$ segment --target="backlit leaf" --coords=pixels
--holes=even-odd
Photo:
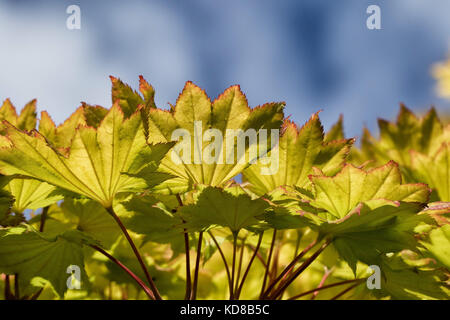
[[[373,161],[377,164],[383,163],[389,160],[393,160],[399,163],[402,174],[407,182],[424,182],[437,191],[437,197],[432,196],[434,200],[448,201],[450,178],[448,166],[448,146],[450,142],[450,124],[443,125],[433,107],[427,114],[420,118],[416,116],[402,104],[396,123],[389,122],[383,119],[379,119],[380,137],[377,141],[367,129],[363,133],[361,151],[352,152],[352,160],[356,163],[362,163],[368,160]]]
[[[321,168],[324,173],[331,175],[335,174],[342,166],[353,142],[353,139],[331,141],[325,142],[324,139],[323,129],[317,114],[314,114],[308,122],[299,130],[293,122],[286,121],[283,127],[284,131],[278,145],[273,148],[268,154],[274,155],[278,164],[270,175],[261,175],[261,163],[253,164],[243,171],[244,179],[250,183],[250,189],[258,194],[262,194],[270,192],[280,186],[290,186],[307,187],[310,183],[308,176],[313,173],[313,167]]]
[[[71,276],[67,272],[68,267],[72,265],[79,267],[81,272],[81,286],[87,286],[87,280],[84,268],[84,261],[82,247],[85,244],[95,244],[93,240],[79,231],[75,230],[68,231],[56,236],[46,236],[46,234],[36,232],[32,229],[21,226],[12,228],[0,229],[0,272],[8,274],[19,274],[19,283],[23,290],[21,291],[24,295],[33,293],[32,285],[36,287],[44,286],[47,282],[52,286],[57,294],[62,298],[67,288],[67,279]]]
[[[429,241],[421,243],[429,250],[433,257],[434,257],[443,265],[450,270],[450,225],[445,225],[440,228],[432,230],[429,235]]]
[[[62,218],[67,219],[65,223],[69,222],[72,228],[80,231],[99,241],[103,247],[109,247],[114,243],[121,232],[119,228],[114,220],[99,203],[88,199],[73,199],[67,198],[60,204],[60,209],[61,215],[58,216],[58,211],[55,211],[49,214],[49,218],[55,219]]]
[[[414,171],[414,176],[420,181],[425,181],[431,187],[435,189],[441,201],[450,201],[450,138],[448,143],[443,143],[439,150],[431,157],[417,152],[411,152],[412,162],[412,168]]]
[[[171,147],[172,143],[160,144],[151,146],[147,145],[142,128],[141,113],[137,112],[125,120],[119,105],[115,103],[97,129],[90,127],[79,127],[71,143],[69,155],[65,157],[52,148],[38,132],[25,133],[8,124],[7,131],[12,147],[0,149],[0,170],[7,175],[18,174],[41,180],[62,188],[88,197],[99,202],[106,207],[111,206],[115,195],[121,192],[128,192],[142,190],[148,187],[151,182],[152,175],[159,161]],[[145,174],[141,178],[135,175],[145,169]]]
[[[195,230],[203,230],[213,225],[217,225],[228,228],[233,232],[237,233],[240,230],[257,224],[260,219],[258,216],[263,215],[265,210],[269,208],[269,204],[265,201],[261,199],[253,199],[248,195],[239,187],[231,187],[224,190],[213,187],[206,187],[199,195],[196,204],[185,206],[181,208],[181,213],[187,222],[186,226]]]
[[[160,243],[170,243],[176,239],[182,240],[183,238],[182,234],[183,230],[180,226],[182,222],[181,218],[175,216],[156,199],[149,196],[137,196],[122,204],[128,212],[129,216],[123,219],[126,226],[134,232],[145,235],[145,241],[152,241]]]
[[[56,194],[56,188],[46,183],[31,179],[24,179],[16,178],[10,180],[8,184],[3,188],[14,197],[15,201],[12,209],[19,217],[25,209],[30,209],[34,210],[49,205],[63,198],[62,196]],[[36,100],[30,101],[22,110],[18,116],[15,108],[7,98],[0,110],[0,120],[4,120],[7,121],[21,130],[34,130],[36,126]],[[5,133],[6,129],[5,124],[0,124],[2,133]]]
[[[405,250],[405,249],[416,250],[417,240],[415,237],[415,228],[422,223],[432,223],[430,216],[417,214],[422,210],[423,205],[417,203],[395,202],[384,200],[372,200],[361,205],[355,212],[351,214],[344,220],[338,223],[325,223],[320,226],[319,231],[325,235],[331,235],[333,238],[333,244],[343,259],[347,261],[352,270],[356,271],[356,264],[359,260],[369,265],[374,264],[379,264],[383,254]]]
[[[22,130],[30,130],[35,129],[36,125],[36,100],[33,100],[26,104],[18,116],[15,108],[12,104],[8,98],[3,103],[3,104],[0,108],[0,121],[6,120],[11,123],[18,128]],[[0,124],[0,128],[2,127]]]
[[[86,125],[86,122],[84,114],[83,107],[79,107],[74,113],[61,124],[57,127],[48,113],[44,110],[41,114],[41,118],[39,122],[39,131],[53,147],[57,148],[61,153],[65,154],[66,148],[69,148],[74,137],[75,136],[77,127],[81,125]]]
[[[334,124],[326,134],[324,138],[324,142],[329,142],[335,140],[341,140],[345,138],[343,124],[343,116],[342,113],[339,117],[338,121]]]
[[[158,109],[150,109],[148,113],[148,142],[153,143],[182,140],[167,155],[162,162],[161,170],[179,177],[164,183],[164,192],[175,193],[187,190],[198,184],[214,186],[221,186],[229,180],[237,175],[251,162],[259,158],[258,150],[263,144],[270,149],[271,145],[268,141],[271,136],[271,129],[278,130],[282,120],[284,103],[269,103],[253,109],[249,108],[246,98],[237,85],[229,88],[211,103],[205,92],[191,82],[187,82],[177,101],[174,110],[166,111]],[[268,139],[262,138],[259,129],[266,129]],[[256,138],[249,143],[246,134]],[[228,149],[226,141],[227,132],[230,141]],[[238,139],[232,138],[234,134],[238,134]]]
[[[396,255],[389,258],[384,258],[380,265],[381,275],[380,290],[374,289],[370,292],[377,297],[388,297],[399,300],[448,300],[450,292],[450,290],[443,280],[446,277],[441,272],[428,268],[418,268],[412,265],[408,265],[400,256]]]
[[[19,217],[18,223],[14,220],[17,220],[15,216],[11,214],[11,210],[14,202],[14,197],[7,191],[2,189],[9,181],[8,177],[0,176],[0,226],[7,226],[11,225],[19,223],[22,217]]]
[[[21,213],[28,209],[34,210],[45,207],[63,199],[63,194],[57,191],[57,188],[47,183],[33,179],[12,179],[4,189],[7,190],[13,195],[15,200],[13,208],[13,212]]]
[[[361,202],[373,199],[384,199],[398,201],[419,202],[423,203],[427,202],[429,194],[429,190],[425,184],[401,184],[401,176],[398,166],[395,162],[391,161],[383,166],[367,171],[357,168],[352,165],[348,164],[335,177],[319,176],[311,176],[311,180],[314,186],[315,194],[315,198],[311,203],[313,206],[327,210],[335,219],[341,219],[357,206]]]

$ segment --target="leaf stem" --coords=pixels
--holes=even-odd
[[[260,252],[257,251],[257,252],[256,256],[261,263],[264,268],[266,268],[266,262]],[[247,247],[251,249],[251,250],[255,252],[256,251],[256,247],[255,247],[250,244],[246,244]]]
[[[308,267],[322,252],[331,242],[331,240],[327,240],[313,255],[303,262],[303,264],[292,273],[287,279],[280,283],[280,285],[270,297],[270,299],[276,299],[279,295],[283,293],[286,288]]]
[[[230,270],[224,254],[219,244],[212,233],[209,230],[208,233],[214,242],[219,252],[224,264],[227,275],[229,285],[230,297],[232,294],[232,286]]]
[[[185,257],[186,263],[185,261],[186,269],[186,283],[185,296],[184,300],[190,300],[192,292],[191,268],[190,265],[190,253],[189,236],[186,228],[184,228],[184,235],[185,253]],[[183,203],[180,195],[176,193],[176,197],[180,207],[182,207]],[[186,223],[183,218],[182,223]]]
[[[282,244],[277,244],[275,250],[274,248],[274,253],[273,257],[272,266],[270,270],[269,271],[269,282],[271,282],[276,276],[278,272],[278,270],[279,258]]]
[[[234,287],[235,279],[236,265],[236,261],[237,243],[237,233],[235,232],[233,232],[233,247],[232,266],[232,271],[231,276],[232,274],[231,285],[231,289],[230,300],[234,300]]]
[[[351,280],[347,280],[331,284],[323,286],[310,290],[304,292],[294,296],[288,299],[289,300],[295,300],[302,297],[319,291],[338,286],[356,282],[362,282],[366,280],[367,279],[353,279]]]
[[[50,206],[43,207],[40,219],[39,232],[43,232],[44,230],[45,223],[48,215],[48,211]],[[31,299],[29,300],[35,300],[39,297],[43,290],[43,288],[41,288],[29,298]]]
[[[47,206],[43,208],[40,219],[40,224],[39,231],[42,232],[44,231],[44,228],[48,213],[49,207],[50,206]]]
[[[37,300],[41,293],[42,293],[44,289],[42,286],[40,289],[29,298],[29,300]]]
[[[356,283],[356,284],[350,286],[332,298],[330,299],[332,300],[336,300],[354,288],[360,285],[360,283]]]
[[[248,237],[246,237],[242,239],[240,251],[238,267],[237,271],[237,275],[235,280],[234,291],[234,295],[237,300],[237,293],[239,285],[239,281],[241,273],[243,263],[243,259],[246,239]]]
[[[201,253],[203,238],[203,232],[202,230],[199,234],[199,236],[197,248],[197,254],[195,267],[194,276],[192,298],[192,300],[196,300],[197,296],[198,278],[199,274],[200,262],[201,257]]]
[[[138,260],[141,267],[144,272],[144,273],[156,300],[162,300],[158,290],[155,285],[142,258],[140,254],[128,232],[126,228],[120,219],[115,212],[112,207],[108,207],[107,210],[115,220],[121,229],[126,238],[130,245],[135,255]]]
[[[254,260],[257,255],[259,249],[262,242],[263,234],[263,232],[259,235],[258,242],[251,258],[244,273],[236,294],[237,299],[239,299],[243,286],[247,277],[252,264]]]
[[[287,274],[293,269],[298,261],[310,250],[317,244],[317,239],[312,242],[294,258],[291,262],[281,273],[269,286],[267,290],[264,293],[262,297],[264,297],[270,294],[270,291],[274,288],[277,283],[284,279]]]
[[[333,271],[334,269],[334,267],[333,267],[330,269],[329,270],[326,266],[325,268],[325,271],[323,276],[319,284],[316,289],[320,289],[320,288],[324,286],[324,284]],[[319,291],[317,290],[315,290],[311,298],[311,300],[314,300],[317,296],[319,293]]]
[[[301,240],[302,236],[302,235],[301,231],[297,229],[296,232],[297,230],[297,235],[296,244],[294,252],[294,256],[293,260],[297,256]]]
[[[266,268],[265,272],[262,286],[260,294],[260,300],[263,296],[265,291],[265,288],[269,271],[271,263],[271,258],[273,253],[274,245],[275,243],[277,230],[275,229],[274,228],[271,244],[269,251],[268,257],[267,259]]]
[[[186,266],[186,285],[185,300],[190,300],[191,292],[192,281],[191,279],[190,260],[189,238],[189,237],[187,232],[185,228],[184,231],[184,240],[185,246]]]
[[[4,295],[5,300],[12,300],[13,296],[11,292],[10,283],[10,277],[7,273],[5,276],[5,280]]]
[[[136,281],[136,282],[144,291],[150,299],[155,300],[155,297],[153,293],[144,283],[144,282],[129,269],[121,262],[116,258],[111,255],[103,249],[95,245],[90,245],[92,248],[101,253],[121,268]],[[111,286],[110,288],[109,297],[111,297]]]
[[[18,273],[15,273],[14,278],[14,292],[16,299],[20,299],[19,282],[19,277]]]

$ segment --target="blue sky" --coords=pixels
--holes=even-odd
[[[234,0],[220,1],[202,0],[108,1],[1,1],[0,5],[0,99],[10,98],[19,109],[32,98],[37,98],[39,110],[47,109],[57,123],[61,122],[84,101],[109,107],[111,103],[109,75],[115,75],[136,88],[140,73],[155,87],[157,105],[162,107],[174,102],[188,79],[205,89],[213,99],[231,84],[240,84],[252,107],[270,101],[287,101],[286,114],[299,124],[303,124],[313,112],[323,109],[320,115],[327,129],[343,113],[347,136],[359,136],[364,124],[374,130],[377,117],[392,118],[397,114],[399,102],[403,102],[413,110],[421,111],[434,104],[441,111],[450,111],[450,103],[438,98],[434,91],[435,82],[430,74],[430,65],[446,58],[450,49],[450,0],[412,0],[378,1],[353,0],[337,1],[306,0],[302,1]],[[381,30],[367,30],[366,25],[366,7],[375,3],[381,7]],[[66,29],[66,7],[75,3],[81,7],[81,30]]]

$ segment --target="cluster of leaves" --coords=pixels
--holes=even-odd
[[[38,125],[35,100],[27,104],[19,115],[8,99],[0,109],[0,272],[4,299],[64,298],[68,299],[145,298],[155,299],[238,298],[278,299],[283,298],[337,298],[350,295],[355,298],[449,299],[450,237],[450,126],[441,123],[433,108],[420,119],[402,105],[396,124],[380,119],[380,136],[377,140],[365,129],[359,149],[353,146],[355,140],[344,137],[342,117],[326,134],[316,113],[301,128],[283,116],[284,103],[268,103],[252,109],[238,86],[231,86],[213,101],[197,86],[188,81],[171,110],[157,108],[154,101],[155,89],[141,77],[138,92],[112,76],[112,107],[108,109],[83,103],[62,125],[56,126],[47,113],[42,111]],[[211,140],[198,144],[198,133],[213,128],[225,135],[228,130],[280,130],[281,137],[255,159],[250,158],[251,150],[261,150],[261,139],[249,140],[240,154],[237,150]],[[189,132],[192,146],[191,159],[174,159],[172,151],[180,144],[171,137],[177,128]],[[236,161],[223,163],[199,162],[198,145],[204,153],[214,145],[216,155]],[[365,283],[373,264],[381,270],[381,288],[369,290]],[[261,175],[262,168],[267,166],[260,158],[273,156],[278,162],[277,170]]]

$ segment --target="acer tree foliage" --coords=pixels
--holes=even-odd
[[[0,287],[4,299],[315,299],[449,299],[450,237],[450,125],[442,123],[434,109],[419,117],[402,105],[396,122],[379,120],[380,135],[376,138],[365,128],[358,148],[354,138],[345,138],[342,117],[328,132],[324,132],[317,112],[301,127],[284,117],[284,103],[267,103],[252,109],[238,86],[229,87],[213,101],[195,84],[187,82],[176,102],[168,111],[155,106],[153,87],[141,77],[138,91],[112,76],[112,105],[109,109],[84,103],[63,123],[57,127],[45,110],[37,119],[35,99],[18,112],[8,99],[0,108]],[[377,288],[366,283],[379,275]],[[375,265],[381,274],[372,274]]]

